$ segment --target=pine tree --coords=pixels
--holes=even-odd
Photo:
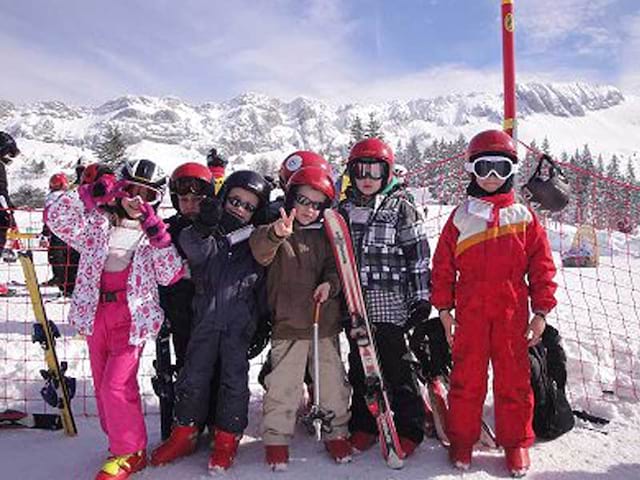
[[[630,230],[633,230],[637,227],[640,216],[640,190],[637,188],[640,186],[637,180],[634,166],[632,161],[630,158],[627,163],[626,176],[626,180],[629,185],[628,189],[628,204],[629,206],[628,217],[630,221]]]
[[[404,157],[405,161],[405,166],[410,170],[416,170],[421,168],[422,161],[422,157],[420,149],[417,140],[414,135],[410,140],[405,151]]]
[[[544,153],[549,154],[550,154],[551,150],[550,142],[549,141],[547,137],[545,137],[542,142],[540,150]]]
[[[400,141],[399,139],[394,150],[395,163],[397,163],[403,165],[408,166],[407,162],[407,158],[403,146],[401,139]]]
[[[620,164],[618,157],[614,154],[611,159],[606,169],[606,175],[611,178],[616,179],[621,179]]]
[[[381,130],[382,124],[376,118],[374,113],[370,111],[369,116],[369,120],[366,129],[365,136],[368,138],[377,138],[384,141],[384,135]]]
[[[97,156],[101,162],[114,169],[125,159],[126,147],[123,136],[118,127],[108,123],[106,131],[102,135],[102,141],[96,146],[95,151]]]
[[[526,183],[529,179],[537,166],[538,162],[538,156],[534,152],[538,151],[537,143],[534,138],[530,143],[531,150],[527,149],[524,158],[520,161],[520,165],[516,179],[522,185]]]
[[[356,143],[365,138],[365,129],[361,119],[359,115],[356,115],[351,124],[350,129],[351,141],[351,145]]]

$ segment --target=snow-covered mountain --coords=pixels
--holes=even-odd
[[[147,157],[159,161],[169,173],[180,162],[202,159],[209,146],[221,147],[236,168],[249,165],[262,158],[275,164],[291,151],[302,148],[315,150],[335,159],[344,158],[349,143],[351,122],[358,114],[365,124],[372,113],[382,125],[382,130],[393,147],[400,141],[405,144],[414,137],[424,146],[436,138],[455,138],[461,133],[468,137],[484,128],[500,126],[502,117],[502,96],[475,92],[400,102],[396,101],[370,105],[348,104],[337,105],[301,97],[288,102],[257,93],[246,93],[225,102],[193,105],[174,97],[122,96],[97,107],[72,106],[56,101],[19,105],[0,100],[0,128],[15,134],[21,148],[31,162],[45,160],[46,174],[58,170],[70,170],[79,155],[90,156],[107,124],[116,125],[127,139],[129,156]],[[518,86],[519,138],[525,142],[548,137],[554,151],[571,150],[588,143],[594,153],[603,153],[607,159],[612,153],[640,159],[640,98],[623,95],[616,87],[581,83],[563,84],[526,83]],[[15,182],[24,180],[24,168],[11,167]]]

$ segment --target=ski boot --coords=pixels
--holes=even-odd
[[[11,296],[15,295],[15,290],[8,287],[6,283],[4,283],[0,282],[0,296]]]
[[[455,468],[466,471],[470,468],[472,456],[472,448],[462,447],[457,447],[452,444],[449,448],[449,457],[450,461]]]
[[[193,425],[184,426],[180,425],[175,425],[172,430],[169,438],[153,450],[150,461],[151,465],[158,466],[166,464],[184,456],[191,455],[195,451],[199,434],[199,430],[197,426]]]
[[[410,439],[409,438],[400,436],[399,439],[402,450],[405,454],[405,458],[408,457],[414,453],[418,445],[419,444]]]
[[[360,431],[356,431],[351,434],[349,441],[353,449],[356,453],[360,453],[365,451],[371,448],[375,444],[377,439],[376,435],[366,432]]]
[[[95,480],[125,480],[130,478],[135,473],[140,471],[146,467],[147,463],[145,451],[140,451],[132,454],[109,457],[95,478]]]
[[[287,445],[267,445],[265,448],[266,458],[266,462],[270,468],[274,471],[282,471],[286,470],[288,465],[289,459],[289,451]]]
[[[513,448],[505,448],[505,457],[508,469],[511,476],[517,478],[525,476],[530,466],[530,460],[527,448],[519,447]]]
[[[337,463],[342,464],[351,462],[353,450],[351,445],[349,441],[345,438],[338,438],[325,441],[325,447],[329,454],[334,460]]]
[[[233,463],[236,455],[241,435],[236,434],[217,429],[216,429],[214,434],[213,449],[209,460],[208,467],[212,473],[219,472],[223,472],[229,469]]]

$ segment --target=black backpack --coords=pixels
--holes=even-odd
[[[575,423],[574,415],[566,397],[565,390],[567,376],[566,365],[566,354],[560,342],[561,338],[558,332],[554,327],[547,325],[542,337],[542,341],[535,346],[529,348],[529,356],[531,364],[531,383],[535,399],[533,427],[535,433],[538,438],[552,440],[571,430]]]

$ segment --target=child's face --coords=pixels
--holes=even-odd
[[[367,196],[371,196],[376,194],[381,189],[382,185],[382,180],[373,180],[368,178],[366,179],[356,179],[356,187],[363,195]]]
[[[355,186],[364,196],[372,196],[379,192],[382,187],[383,180],[385,173],[385,163],[381,161],[357,161],[353,168],[353,174],[355,178]]]
[[[204,197],[203,195],[199,195],[191,193],[188,193],[184,195],[178,195],[178,204],[180,213],[185,216],[189,218],[195,218],[199,214],[200,210],[200,204]]]
[[[496,175],[492,173],[488,177],[484,178],[479,178],[481,177],[476,176],[476,181],[480,187],[488,193],[492,193],[499,189],[506,181],[506,179],[499,179]]]
[[[133,219],[139,218],[142,214],[140,210],[143,202],[152,202],[157,200],[157,192],[141,185],[131,183],[126,186],[125,189],[126,196],[121,199],[121,204],[129,217]]]
[[[294,199],[295,215],[295,220],[302,225],[309,225],[317,220],[327,199],[327,197],[322,193],[306,185],[303,185],[298,189]]]
[[[259,199],[257,195],[249,191],[239,187],[233,187],[227,195],[224,207],[225,210],[248,224],[259,205]]]

